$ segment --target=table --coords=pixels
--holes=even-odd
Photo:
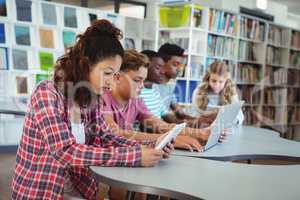
[[[131,191],[149,193],[180,199],[198,199],[217,200],[222,199],[265,200],[269,199],[276,200],[293,200],[300,199],[300,192],[299,188],[300,178],[300,165],[277,166],[263,165],[249,165],[237,163],[225,162],[203,159],[198,159],[191,157],[173,155],[170,159],[161,161],[157,166],[150,168],[133,168],[111,167],[104,167],[94,166],[90,168],[96,178],[100,181],[113,186],[123,187]]]
[[[300,142],[288,140],[280,137],[277,132],[266,129],[251,127],[242,127],[237,134],[229,135],[226,141],[222,144],[218,144],[212,148],[204,152],[191,152],[183,150],[176,150],[172,153],[175,155],[188,156],[203,158],[206,158],[218,160],[229,161],[243,160],[266,159],[274,159],[294,161],[300,161]]]

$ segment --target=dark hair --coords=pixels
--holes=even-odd
[[[177,56],[181,57],[184,56],[184,49],[179,46],[175,44],[166,43],[164,44],[159,48],[158,52],[166,63],[168,61],[170,60],[172,56]]]
[[[150,59],[151,59],[155,57],[160,57],[161,59],[161,55],[157,52],[152,50],[143,50],[141,53],[145,55]]]
[[[149,64],[149,60],[147,56],[141,53],[140,53],[133,49],[127,49],[129,50],[125,50],[125,51],[122,64],[120,70],[121,71],[126,71],[124,72],[131,70],[138,71],[140,67],[144,67],[148,68]]]
[[[54,81],[56,85],[63,90],[65,96],[68,97],[70,94],[67,93],[67,85],[70,84],[75,85],[80,82],[89,82],[89,74],[92,70],[93,66],[104,59],[118,55],[123,57],[124,53],[124,50],[119,40],[122,38],[122,34],[120,30],[107,20],[96,20],[88,27],[84,33],[77,36],[76,42],[74,46],[70,47],[64,55],[57,60],[54,71]],[[90,104],[92,99],[92,95],[90,88],[83,86],[79,86],[76,90],[73,95],[75,101],[81,106]]]

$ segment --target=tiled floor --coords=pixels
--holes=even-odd
[[[10,187],[15,163],[15,154],[8,154],[0,153],[0,195],[0,200],[7,200],[11,199],[11,191]]]

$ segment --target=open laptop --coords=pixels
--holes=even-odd
[[[213,129],[212,127],[211,133],[204,148],[204,152],[205,151],[211,148],[217,144],[219,139],[222,132],[222,130],[232,128],[233,125],[239,113],[244,102],[245,101],[240,101],[238,102],[222,106],[219,107],[219,110],[216,118],[212,124]]]

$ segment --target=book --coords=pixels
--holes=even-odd
[[[56,9],[55,5],[50,4],[46,3],[42,2],[44,3],[41,3],[42,14],[43,22],[44,24],[49,25],[57,25],[57,16]]]
[[[261,96],[261,88],[258,86],[241,85],[237,85],[237,89],[238,89],[239,96],[241,96],[241,100],[244,100],[246,104],[260,104]]]
[[[55,47],[54,40],[54,35],[52,30],[40,28],[39,30],[40,40],[40,46],[44,48],[53,48]]]
[[[298,31],[292,31],[291,42],[292,49],[293,48],[300,49],[300,32]]]
[[[286,105],[287,103],[287,88],[264,88],[263,92],[264,98],[264,104],[271,105]]]
[[[13,49],[12,51],[13,63],[13,68],[19,70],[28,70],[28,55],[26,50]]]
[[[76,10],[75,8],[68,7],[64,7],[64,26],[67,27],[73,28],[77,28],[78,26]]]
[[[295,51],[291,50],[290,53],[289,61],[290,63],[290,67],[296,67],[300,69],[300,53],[299,51]]]
[[[286,85],[288,82],[288,76],[287,69],[283,68],[274,67],[267,65],[266,64],[264,79],[264,84],[269,85]]]
[[[284,61],[285,54],[284,53],[281,48],[270,46],[268,44],[267,49],[266,60],[267,64],[274,65],[281,65],[285,64]]]
[[[254,84],[260,82],[260,81],[262,77],[261,75],[262,71],[261,65],[251,64],[249,64],[239,63],[237,69],[237,82]]]
[[[29,46],[31,45],[30,32],[30,28],[27,26],[21,26],[15,25],[15,40],[17,45],[24,45]]]
[[[234,59],[235,53],[235,43],[234,39],[210,34],[208,36],[208,55],[212,56],[223,57],[230,59]]]
[[[297,86],[299,86],[300,84],[300,75],[299,77],[300,70],[294,69],[288,69],[288,85]]]
[[[239,49],[238,56],[239,60],[244,61],[259,61],[261,50],[262,49],[260,45],[261,44],[246,41],[240,40],[239,43]]]
[[[259,107],[257,106],[244,106],[243,111],[243,113],[245,117],[244,124],[247,125],[252,125],[252,126],[257,124],[258,122],[259,124],[258,116],[260,115],[259,111]]]
[[[240,28],[240,35],[241,37],[253,40],[264,41],[266,24],[258,20],[245,17],[241,17]]]
[[[268,40],[268,42],[274,45],[283,46],[288,46],[289,44],[289,29],[283,28],[273,25],[269,25]]]
[[[219,33],[232,35],[236,35],[237,33],[237,23],[238,25],[237,16],[235,15],[227,12],[221,11],[223,10],[210,9],[209,14],[209,30],[213,32]]]

